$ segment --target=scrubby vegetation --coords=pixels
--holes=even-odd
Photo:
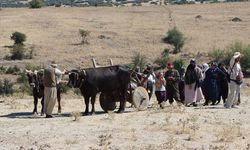
[[[13,66],[11,66],[6,69],[5,73],[8,74],[12,74],[16,75],[20,72],[20,68],[15,65]]]
[[[248,69],[249,71],[250,65],[250,45],[244,45],[244,44],[240,42],[236,42],[223,49],[216,49],[210,52],[209,54],[210,58],[216,61],[226,63],[224,64],[229,65],[230,60],[236,51],[240,52],[243,56],[241,58],[241,64],[242,70],[243,72],[247,72]]]
[[[164,49],[164,50],[161,54],[161,56],[157,58],[157,59],[153,62],[159,66],[157,69],[162,69],[166,68],[166,64],[168,60],[169,62],[169,49]]]
[[[147,63],[146,56],[141,54],[142,53],[135,53],[133,57],[132,58],[132,65],[131,63],[133,69],[136,65],[137,66],[140,68],[141,72],[145,67]]]
[[[20,44],[16,44],[12,47],[14,48],[11,50],[11,60],[21,60],[25,58],[25,50],[24,45]]]
[[[23,96],[25,93],[29,93],[27,94],[32,95],[32,93],[28,80],[27,74],[26,74],[24,70],[23,72],[19,73],[19,78],[18,76],[17,83],[18,83],[20,84],[19,89],[18,89],[21,94],[22,92]]]
[[[14,32],[13,34],[12,32],[11,39],[12,40],[14,41],[14,44],[19,44],[23,45],[23,41],[24,43],[26,40],[26,35],[24,33],[18,32]]]
[[[90,34],[90,32],[86,30],[80,29],[79,28],[79,32],[81,39],[81,44],[88,44],[88,40],[87,39]]]
[[[30,8],[41,8],[44,4],[42,0],[33,0],[29,2]]]
[[[186,65],[185,64],[184,60],[180,58],[176,58],[173,62],[174,68],[180,72],[181,68],[182,68]]]
[[[12,95],[14,92],[13,84],[14,86],[14,84],[8,80],[6,79],[2,80],[4,81],[0,80],[0,95],[7,96]]]
[[[173,53],[175,54],[180,52],[182,47],[184,46],[185,40],[183,33],[178,30],[177,27],[175,27],[173,28],[169,30],[168,29],[167,36],[162,39],[163,41],[164,42],[174,46],[174,48]]]

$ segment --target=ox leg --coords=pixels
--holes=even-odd
[[[88,115],[89,113],[89,99],[90,97],[89,96],[85,96],[84,98],[86,107],[85,106],[85,110],[84,115]]]
[[[122,94],[120,97],[120,106],[118,112],[119,113],[123,113],[125,110],[126,96],[126,94]]]
[[[62,113],[61,112],[61,95],[60,90],[57,91],[57,95],[58,107],[58,114]]]
[[[95,114],[95,102],[96,96],[92,96],[91,99],[92,108],[91,113],[92,115]]]
[[[37,110],[38,98],[39,97],[34,96],[34,105],[33,114],[38,114]]]
[[[45,112],[44,109],[44,97],[42,97],[41,104],[42,105],[41,112],[41,116],[43,116]]]

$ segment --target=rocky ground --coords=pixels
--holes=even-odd
[[[74,99],[64,97],[62,101],[63,105],[63,111],[60,115],[56,113],[56,106],[54,110],[54,118],[47,119],[38,115],[32,115],[31,113],[33,106],[32,97],[23,99],[13,98],[1,98],[0,105],[0,147],[5,150],[14,149],[24,150],[39,149],[64,149],[109,150],[132,150],[136,149],[149,150],[163,149],[214,150],[221,150],[228,149],[233,150],[237,149],[242,150],[249,150],[250,146],[250,114],[249,94],[246,92],[242,92],[242,104],[238,108],[230,109],[225,109],[222,104],[215,106],[209,106],[203,107],[201,104],[197,107],[187,107],[174,105],[170,106],[167,102],[165,109],[160,109],[156,102],[155,97],[152,98],[150,106],[147,111],[138,111],[134,108],[127,107],[125,113],[119,114],[112,112],[104,113],[100,107],[98,100],[96,104],[97,110],[96,115],[84,116],[80,116],[84,106],[81,97]],[[245,86],[246,91],[250,89]]]

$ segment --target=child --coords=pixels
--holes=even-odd
[[[158,103],[162,109],[163,108],[164,108],[163,104],[161,103],[166,100],[166,90],[165,86],[166,82],[163,76],[163,74],[164,73],[160,72],[156,75],[155,88],[155,93]]]

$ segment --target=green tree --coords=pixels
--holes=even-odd
[[[162,39],[163,41],[164,42],[170,44],[174,46],[174,50],[173,53],[175,54],[181,51],[181,49],[184,45],[185,41],[185,39],[182,33],[175,27],[173,28],[169,30],[168,29],[167,36]]]
[[[30,8],[41,8],[44,4],[42,0],[33,0],[29,2]]]
[[[11,39],[12,40],[14,40],[14,44],[22,44],[22,46],[24,41],[25,43],[26,39],[26,35],[20,32],[14,32],[13,34],[12,32]]]

